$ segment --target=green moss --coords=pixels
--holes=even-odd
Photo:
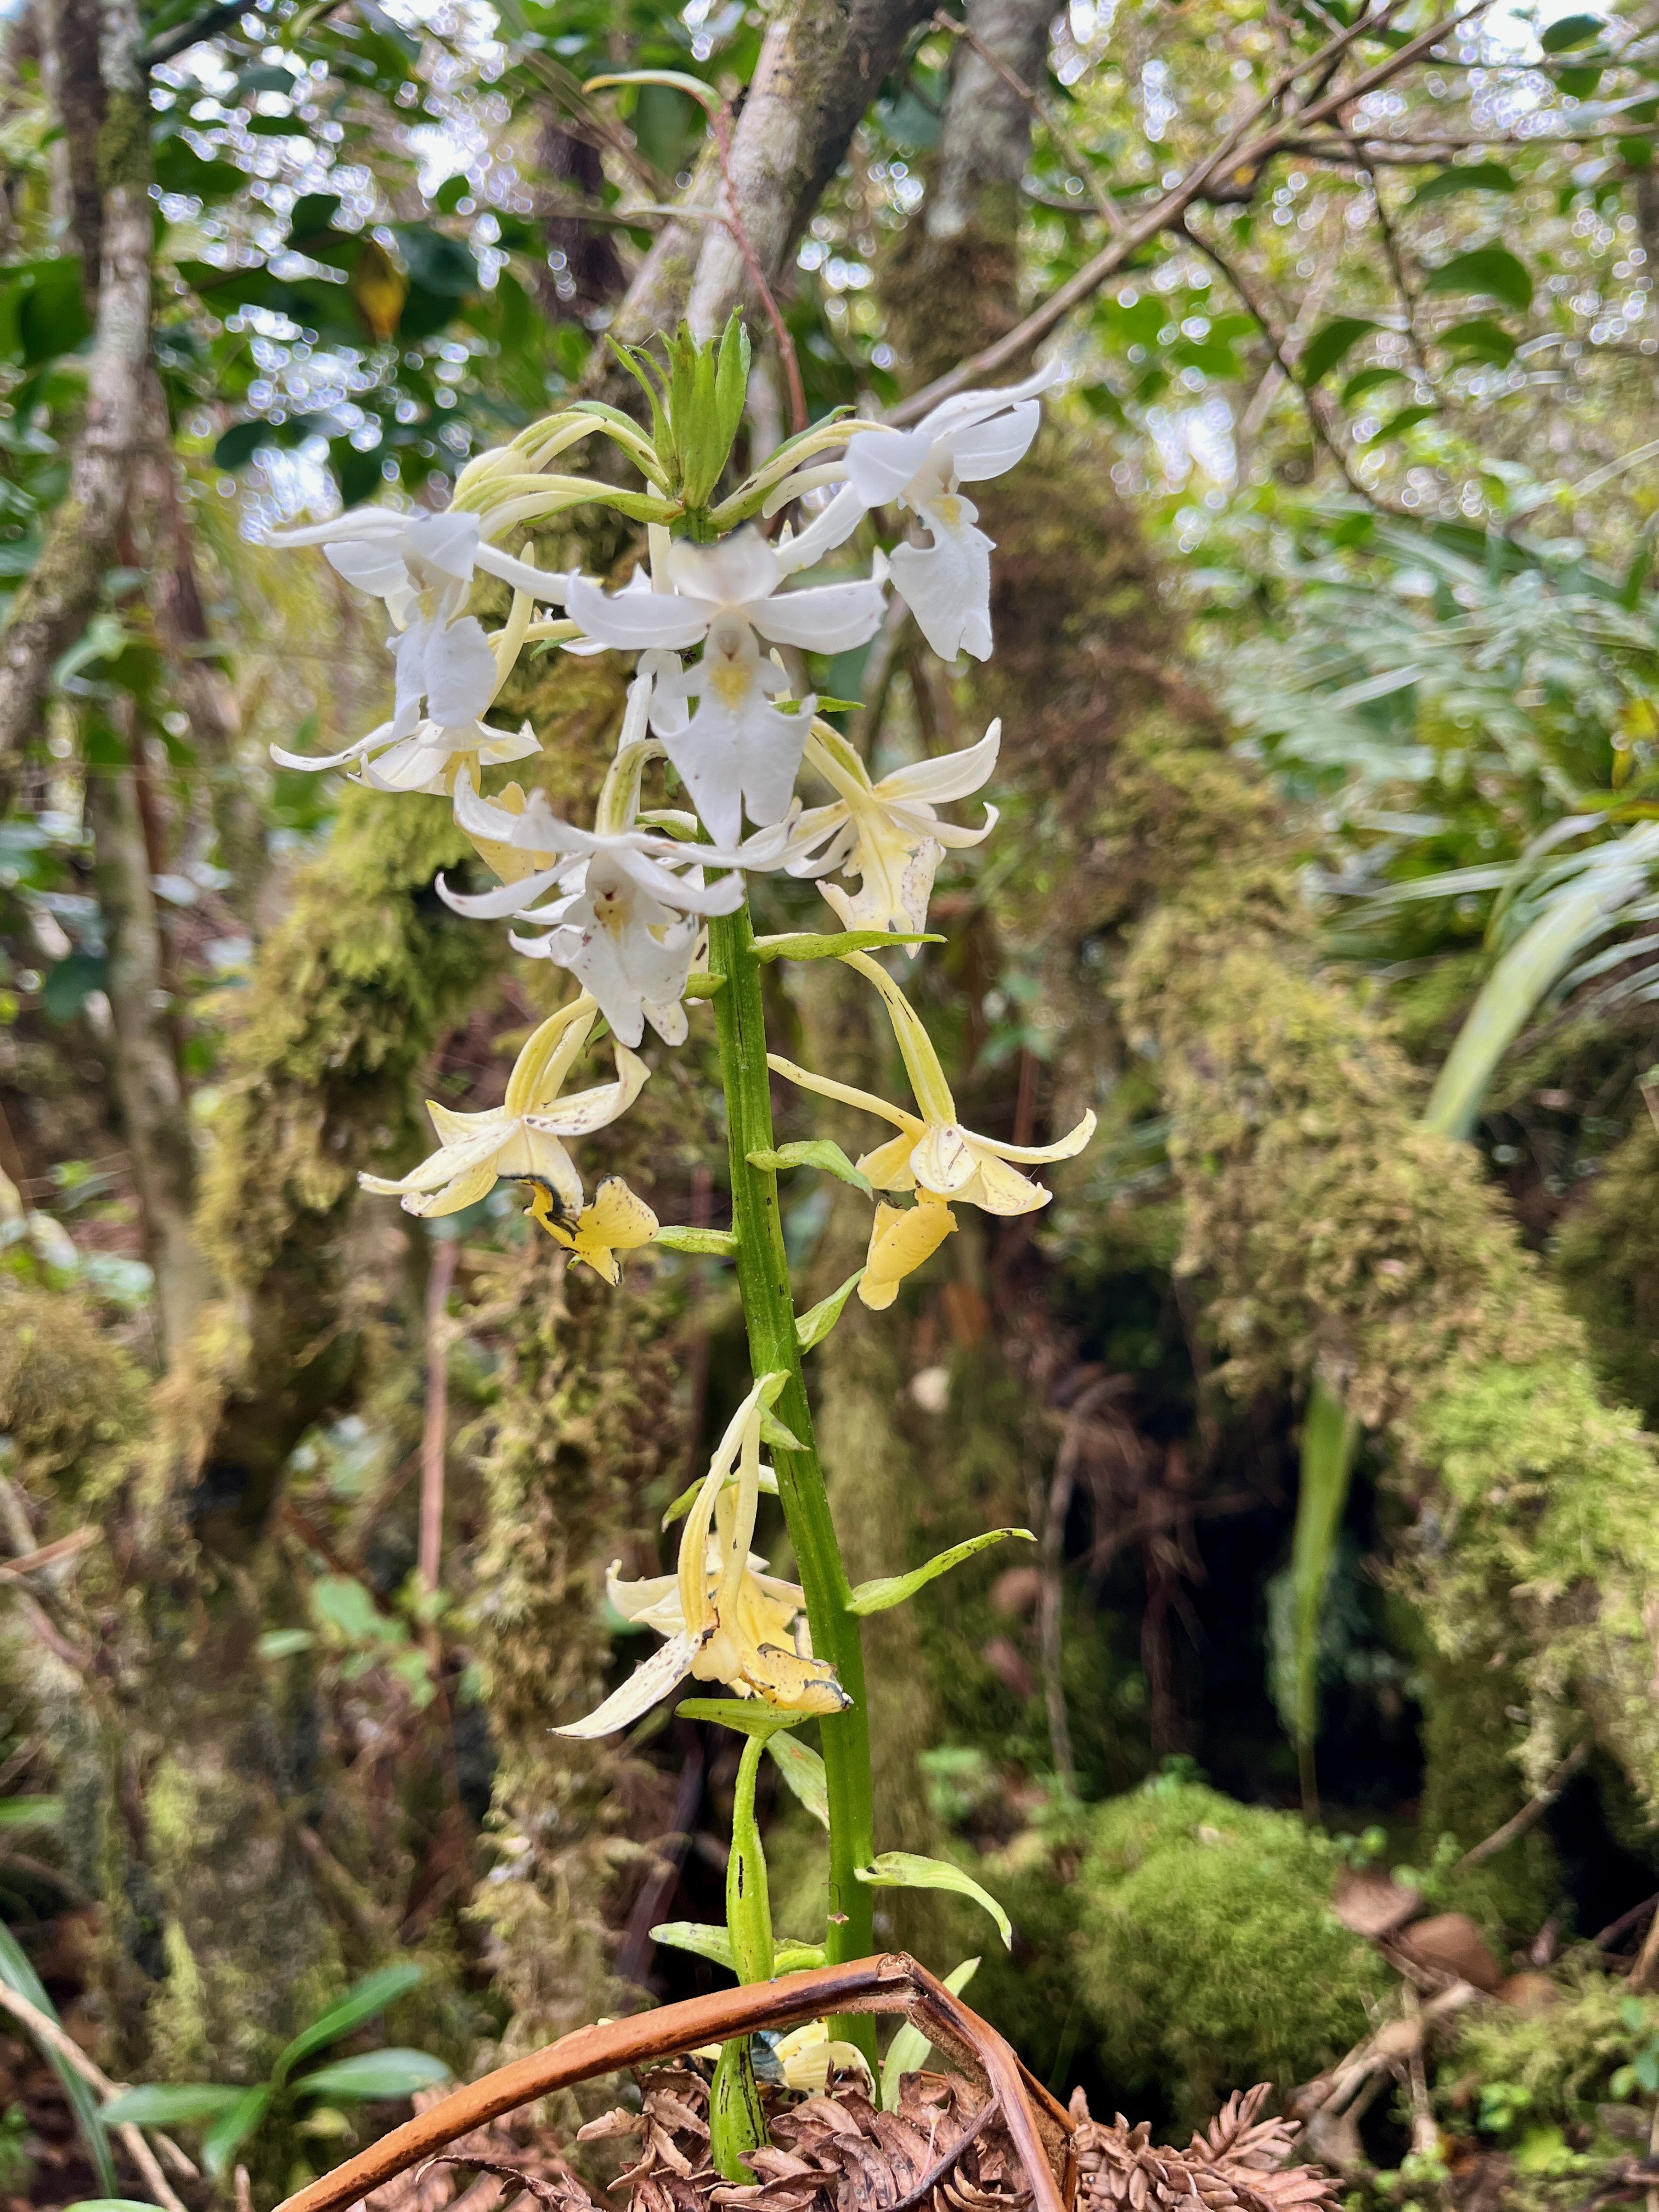
[[[1629,1134],[1589,1183],[1581,1203],[1568,1215],[1558,1239],[1555,1263],[1565,1300],[1589,1331],[1593,1357],[1611,1388],[1642,1409],[1650,1425],[1659,1424],[1659,1125],[1640,1102]]]
[[[1633,2032],[1624,2016],[1629,1996],[1621,1980],[1589,1971],[1557,1985],[1557,2002],[1533,2012],[1495,2004],[1472,2008],[1439,2072],[1442,2087],[1511,2084],[1525,2091],[1529,2100],[1522,2108],[1526,2124],[1571,2124],[1591,2118],[1595,2105],[1607,2097],[1610,2075],[1627,2062],[1656,2022]]]
[[[1382,1996],[1390,1978],[1374,1950],[1339,1925],[1328,1905],[1337,1850],[1290,1814],[1246,1808],[1205,1787],[1165,1777],[1102,1807],[1092,1819],[1077,1881],[1081,1900],[1080,1988],[1099,2035],[1103,2063],[1128,2085],[1164,2083],[1181,2123],[1197,2122],[1231,2090],[1270,2079],[1282,2094],[1339,2057],[1366,2033],[1366,2000]]]
[[[34,1495],[82,1508],[103,1494],[123,1471],[149,1419],[148,1379],[77,1297],[15,1282],[0,1282],[0,1435],[10,1440],[12,1471]]]
[[[1423,1738],[1425,1771],[1419,1814],[1419,1864],[1431,1864],[1442,1836],[1455,1836],[1460,1855],[1492,1835],[1518,1809],[1525,1795],[1518,1765],[1526,1729],[1510,1717],[1524,1708],[1526,1689],[1517,1670],[1500,1652],[1476,1651],[1455,1660],[1435,1655],[1428,1660]],[[1531,1942],[1560,1893],[1559,1865],[1547,1833],[1540,1825],[1478,1867],[1449,1880],[1437,1903],[1468,1912],[1483,1926],[1500,1958],[1513,1946]]]

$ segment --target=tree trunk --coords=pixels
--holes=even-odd
[[[137,770],[131,766],[88,773],[87,815],[96,852],[99,899],[109,939],[109,980],[116,1093],[142,1216],[145,1256],[153,1269],[163,1351],[171,1364],[185,1356],[204,1303],[212,1294],[210,1276],[192,1224],[197,1167],[189,1104],[181,1082],[163,972],[163,940],[136,781]],[[143,744],[143,733],[129,714],[130,747]]]
[[[54,664],[76,637],[95,605],[101,579],[112,563],[133,459],[142,435],[143,389],[149,371],[152,222],[149,97],[139,60],[142,36],[134,0],[98,0],[100,90],[95,169],[102,188],[98,231],[100,262],[84,420],[72,454],[69,491],[55,511],[39,562],[19,592],[0,648],[0,796],[33,731]],[[77,88],[76,115],[64,114],[66,130],[94,112],[77,68],[59,73]],[[84,197],[85,149],[75,148],[70,171],[77,203]],[[64,37],[77,64],[85,52],[78,40]],[[66,15],[60,27],[68,34],[77,19]]]

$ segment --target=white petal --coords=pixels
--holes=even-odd
[[[524,1117],[526,1127],[562,1137],[586,1134],[615,1121],[632,1104],[649,1076],[649,1068],[619,1042],[615,1050],[618,1079],[611,1084],[595,1086],[557,1101],[544,1111]]]
[[[1041,408],[1034,399],[949,437],[949,447],[957,479],[963,483],[995,477],[1015,466],[1025,456],[1040,427]]]
[[[422,722],[413,734],[373,761],[364,760],[360,778],[368,788],[389,792],[414,793],[441,786],[441,781],[453,756],[453,749],[443,741],[443,735],[430,722]]]
[[[643,1039],[644,1015],[641,997],[624,968],[615,937],[605,928],[568,922],[547,939],[546,957],[574,975],[596,1002],[620,1045],[636,1048]]]
[[[410,524],[406,533],[407,557],[411,567],[416,562],[456,581],[467,581],[471,579],[480,535],[480,519],[475,512],[449,512],[424,517]]]
[[[503,764],[541,752],[542,747],[526,720],[517,732],[492,734],[488,742],[478,748],[477,758],[481,765]]]
[[[1065,380],[1066,372],[1062,363],[1051,362],[1017,385],[999,389],[965,392],[944,401],[928,415],[919,427],[934,438],[945,436],[1036,396]]]
[[[867,507],[882,505],[895,500],[929,459],[934,434],[928,422],[914,429],[882,435],[860,435],[850,442],[847,456],[848,480]]]
[[[937,804],[967,796],[981,787],[994,772],[1000,748],[1000,719],[992,722],[984,738],[973,745],[940,757],[932,758],[892,771],[876,787],[877,795],[884,802],[902,804],[923,801]]]
[[[407,573],[400,548],[395,540],[380,538],[374,539],[343,539],[324,544],[325,557],[340,574],[358,588],[381,598],[407,581]]]
[[[751,819],[764,825],[781,822],[787,817],[814,702],[803,700],[798,714],[787,717],[771,707],[757,684],[730,708],[714,696],[705,696],[685,731],[664,740],[668,757],[690,793],[700,816],[720,845],[734,844],[740,834],[742,809],[745,803]]]
[[[489,920],[523,915],[546,891],[557,884],[562,870],[556,868],[541,871],[483,893],[469,895],[451,891],[441,872],[434,881],[441,898],[454,911],[470,919]]]
[[[644,1014],[664,1043],[677,1048],[684,1043],[689,1034],[689,1023],[683,1002],[678,999],[665,1003],[642,1001]]]
[[[781,575],[777,556],[752,526],[745,526],[716,545],[702,546],[681,539],[672,544],[666,562],[668,579],[676,592],[718,606],[739,606],[766,598],[777,589]]]
[[[283,550],[327,544],[347,540],[394,536],[400,538],[410,526],[410,514],[389,508],[367,507],[351,511],[323,523],[272,532],[264,542]]]
[[[849,649],[867,641],[879,626],[884,608],[882,587],[874,579],[782,593],[747,605],[744,611],[757,629],[770,641],[831,653]]]
[[[550,1732],[578,1739],[594,1739],[620,1730],[641,1717],[685,1678],[705,1638],[683,1632],[665,1643],[595,1711],[580,1721],[556,1728]]]
[[[857,528],[868,507],[851,483],[842,486],[828,505],[811,520],[800,534],[779,544],[775,556],[781,574],[787,575],[807,568],[845,542]],[[854,441],[855,447],[868,441],[861,439]]]
[[[990,655],[989,602],[991,540],[968,523],[948,528],[931,508],[925,518],[933,533],[933,544],[927,549],[903,544],[895,548],[891,559],[891,578],[895,590],[910,608],[929,647],[945,660],[952,661],[963,648],[981,660]]]
[[[432,634],[425,655],[425,675],[429,717],[441,726],[475,723],[493,701],[498,681],[495,659],[480,622],[470,616]]]
[[[293,753],[274,744],[269,748],[271,759],[279,765],[289,769],[318,772],[336,768],[362,758],[375,747],[393,743],[393,726],[389,722],[381,725],[366,736],[337,753],[322,756],[307,756]]]
[[[706,631],[709,613],[700,602],[645,592],[609,595],[591,580],[574,574],[568,582],[564,602],[568,614],[579,623],[586,638],[605,647],[631,651],[652,648],[684,648],[697,642]]]
[[[568,579],[563,575],[541,571],[532,563],[487,545],[479,547],[475,559],[477,568],[532,594],[536,599],[558,605],[564,604]]]

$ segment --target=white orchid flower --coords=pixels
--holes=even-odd
[[[566,607],[588,641],[618,650],[680,652],[702,643],[702,661],[682,674],[661,673],[652,704],[651,725],[714,839],[724,847],[738,842],[745,806],[752,822],[766,826],[781,821],[788,811],[814,702],[804,700],[796,715],[785,715],[769,703],[787,681],[761,651],[760,639],[834,653],[867,641],[880,623],[884,599],[878,578],[781,593],[785,568],[756,531],[746,527],[715,546],[676,542],[665,550],[663,566],[668,590],[631,588],[613,596],[574,574],[566,586]]]
[[[586,994],[538,1026],[518,1055],[500,1108],[462,1114],[428,1100],[428,1109],[440,1139],[440,1148],[405,1177],[393,1180],[362,1173],[358,1182],[368,1192],[400,1197],[405,1211],[427,1218],[455,1213],[484,1196],[497,1180],[522,1180],[550,1187],[565,1214],[580,1216],[585,1198],[580,1179],[562,1139],[589,1133],[617,1119],[635,1101],[650,1070],[620,1042],[616,1047],[617,1079],[560,1100],[557,1094],[586,1043],[599,1010]]]
[[[393,621],[402,629],[414,619],[423,595],[434,592],[445,597],[450,619],[464,611],[475,570],[479,570],[546,602],[562,602],[564,576],[549,574],[488,544],[483,533],[493,519],[452,508],[440,514],[416,515],[385,508],[367,508],[347,514],[323,524],[271,533],[268,543],[286,549],[319,545],[332,567],[358,588],[386,600]],[[497,527],[511,519],[504,514],[493,520]]]
[[[726,1683],[738,1697],[757,1696],[778,1707],[817,1715],[838,1714],[851,1703],[829,1666],[797,1649],[805,1598],[799,1587],[764,1574],[765,1561],[750,1553],[759,1492],[760,1419],[769,1378],[757,1382],[729,1424],[686,1518],[676,1575],[624,1583],[613,1564],[607,1578],[607,1592],[619,1613],[667,1638],[667,1641],[592,1713],[552,1732],[577,1738],[597,1738],[628,1727],[690,1674],[702,1681]]]
[[[452,794],[463,770],[475,775],[479,768],[507,763],[539,752],[542,747],[526,720],[516,732],[504,732],[479,721],[448,727],[422,719],[407,736],[399,737],[394,722],[387,721],[338,753],[324,756],[298,755],[272,744],[270,757],[282,766],[315,773],[345,767],[353,771],[353,779],[371,788],[389,792]]]
[[[592,996],[622,1044],[638,1047],[647,1020],[667,1044],[682,1044],[689,1032],[683,997],[706,916],[733,912],[744,897],[743,868],[776,866],[787,847],[788,824],[757,835],[734,851],[682,844],[638,829],[587,832],[559,820],[539,792],[516,808],[477,799],[465,777],[456,782],[455,812],[458,823],[479,848],[545,863],[507,880],[498,890],[470,896],[452,892],[439,878],[440,893],[456,911],[477,919],[513,918],[555,925],[545,937],[509,937],[515,950],[568,969]],[[711,886],[703,882],[705,864],[731,871]],[[550,890],[559,894],[550,904],[537,904]]]
[[[382,791],[451,793],[462,764],[471,771],[525,757],[540,749],[526,721],[516,733],[495,729],[481,720],[510,674],[529,629],[535,592],[516,587],[508,618],[492,642],[477,619],[464,615],[477,532],[477,516],[449,514],[408,527],[396,541],[386,532],[377,539],[324,547],[328,557],[348,574],[385,597],[398,629],[390,642],[397,672],[393,717],[342,751],[326,756],[301,756],[273,745],[270,755],[281,766],[315,772],[348,766],[361,782]],[[547,583],[529,563],[514,562],[538,588]]]
[[[938,821],[935,806],[981,789],[994,770],[1000,743],[1000,721],[994,721],[980,743],[954,754],[905,766],[874,783],[852,744],[821,720],[813,722],[804,758],[838,793],[834,803],[803,813],[792,836],[786,866],[791,875],[823,878],[835,872],[862,878],[855,895],[821,879],[818,888],[848,928],[921,933],[936,872],[946,847],[963,848],[981,843],[994,826],[999,811],[988,804],[982,825],[969,830]]]
[[[830,504],[799,536],[780,547],[778,556],[787,570],[807,565],[846,540],[869,509],[890,503],[909,508],[931,534],[927,546],[901,544],[890,555],[890,580],[933,651],[949,661],[963,650],[982,660],[993,652],[989,613],[991,539],[976,527],[978,510],[960,493],[961,483],[1000,477],[1024,458],[1041,422],[1036,397],[1062,374],[1052,366],[1019,385],[997,391],[968,392],[942,402],[914,428],[852,439],[840,471],[848,481]],[[770,513],[796,494],[786,481],[767,502]]]

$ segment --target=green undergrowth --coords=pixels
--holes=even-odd
[[[1168,2096],[1177,2124],[1199,2124],[1233,2089],[1270,2080],[1282,2097],[1342,2054],[1366,2033],[1368,2000],[1381,1996],[1391,1978],[1373,1950],[1337,1923],[1328,1903],[1340,1848],[1291,1814],[1244,1806],[1205,1786],[1167,1774],[1093,1812],[1075,1881],[1080,1899],[1078,1980],[1106,2070],[1128,2090]]]
[[[1642,1410],[1650,1425],[1659,1424],[1659,1125],[1644,1101],[1638,1100],[1631,1131],[1590,1182],[1582,1202],[1568,1215],[1557,1240],[1554,1261],[1565,1298],[1588,1329],[1595,1363],[1610,1387]]]

